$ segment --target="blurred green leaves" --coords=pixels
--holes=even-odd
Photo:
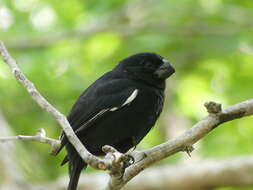
[[[253,44],[252,34],[253,30],[253,2],[246,0],[239,1],[205,0],[159,0],[120,1],[114,0],[102,1],[64,0],[60,2],[56,0],[30,0],[25,3],[21,0],[0,1],[0,38],[5,41],[12,54],[17,60],[24,73],[31,79],[46,98],[61,111],[67,114],[75,100],[85,88],[101,75],[115,66],[119,60],[133,53],[145,51],[157,52],[168,59],[175,67],[177,71],[173,78],[169,79],[168,101],[164,117],[171,112],[177,112],[192,124],[207,115],[203,105],[205,101],[213,100],[221,103],[225,106],[252,98]],[[6,65],[0,60],[0,108],[5,115],[14,131],[18,134],[34,134],[37,128],[45,128],[49,136],[57,138],[60,130],[55,121],[35,104],[20,85],[15,81]],[[202,139],[198,154],[203,157],[226,157],[247,154],[252,154],[252,140],[253,135],[252,118],[246,118],[224,124]],[[34,143],[23,143],[22,148],[34,155],[30,157],[24,156],[24,152],[19,153],[21,167],[29,180],[42,180],[56,178],[68,169],[59,167],[60,160],[64,157],[64,153],[55,158],[48,155],[48,146]],[[144,140],[140,148],[153,146],[165,140],[164,128],[171,125],[160,120],[157,125]],[[35,167],[38,171],[39,177],[35,179],[32,171]],[[5,18],[5,26],[2,25]]]

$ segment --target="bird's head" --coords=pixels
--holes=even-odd
[[[129,77],[135,80],[139,80],[152,85],[159,86],[164,86],[165,82],[165,80],[175,72],[175,70],[171,64],[165,59],[159,55],[154,53],[140,53],[132,55],[126,58],[121,61],[120,62],[115,69],[122,72]]]

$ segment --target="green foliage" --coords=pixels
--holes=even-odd
[[[253,44],[252,31],[253,1],[219,0],[180,0],[161,0],[157,2],[148,0],[128,1],[109,0],[105,1],[62,0],[59,4],[59,0],[30,0],[26,4],[21,0],[4,1],[0,6],[0,10],[7,10],[7,26],[3,27],[0,15],[0,38],[4,40],[9,47],[12,55],[17,59],[20,66],[24,72],[46,98],[63,113],[67,114],[75,100],[84,89],[98,77],[110,69],[121,59],[133,53],[145,51],[157,52],[169,59],[176,68],[177,72],[168,83],[168,104],[162,116],[164,119],[167,113],[178,112],[193,124],[207,114],[203,106],[204,101],[212,100],[220,102],[225,106],[252,98]],[[27,94],[25,90],[14,80],[7,66],[0,60],[0,107],[16,134],[34,134],[38,128],[44,128],[50,137],[58,137],[60,130],[53,118],[39,108]],[[201,141],[200,155],[204,157],[226,157],[239,155],[252,154],[252,139],[253,135],[252,118],[247,118],[227,123],[216,129]],[[48,146],[42,144],[25,142],[17,153],[20,158],[20,164],[27,178],[32,181],[47,180],[55,178],[65,172],[67,168],[59,167],[60,160],[64,157],[64,153],[55,158],[48,155]],[[166,138],[163,132],[165,125],[162,119],[139,147],[144,148],[150,147],[163,142]],[[89,33],[84,32],[95,26],[102,26],[102,22],[107,22],[102,30],[93,31]],[[174,162],[181,157],[177,155],[172,158],[162,162]],[[38,175],[34,176],[35,168]],[[33,156],[26,156],[26,152]]]

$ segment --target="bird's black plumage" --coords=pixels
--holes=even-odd
[[[111,71],[105,74],[97,80],[83,92],[74,105],[67,118],[78,137],[88,150],[95,155],[103,155],[102,148],[103,145],[111,145],[121,152],[125,153],[127,151],[138,144],[154,125],[162,110],[163,106],[164,98],[165,80],[175,72],[174,68],[162,57],[154,53],[140,53],[131,56],[123,60]],[[74,148],[63,134],[61,139],[62,147],[66,145],[67,155],[62,164],[69,162],[69,168],[70,180],[68,190],[76,190],[81,170],[87,166],[82,160]]]

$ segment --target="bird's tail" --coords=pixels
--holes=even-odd
[[[78,156],[78,158],[72,159],[69,161],[69,171],[70,179],[68,187],[68,190],[76,190],[77,188],[78,183],[81,172],[81,171],[87,167],[87,163],[86,165],[83,160]]]

